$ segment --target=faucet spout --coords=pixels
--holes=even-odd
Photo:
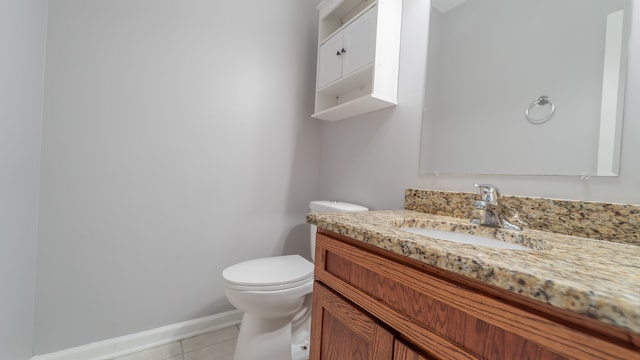
[[[477,209],[478,217],[471,220],[471,222],[478,225],[515,230],[522,230],[521,227],[510,222],[506,219],[503,213],[503,208],[499,202],[500,191],[496,186],[489,184],[474,184],[474,186],[480,189],[481,200],[476,200],[474,203],[474,208]]]

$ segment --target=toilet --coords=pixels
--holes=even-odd
[[[308,360],[308,351],[311,309],[311,294],[314,280],[313,275],[314,265],[299,255],[286,255],[249,260],[230,266],[222,272],[226,297],[233,306],[244,312],[233,360],[262,360],[266,359],[283,360]],[[330,201],[310,201],[309,210],[315,212],[344,212],[369,211],[365,207],[344,202]],[[311,254],[313,259],[315,249],[315,238],[317,227],[311,224]]]

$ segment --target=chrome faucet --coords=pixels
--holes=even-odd
[[[523,230],[520,226],[513,224],[506,219],[503,213],[503,206],[498,201],[500,194],[498,187],[490,184],[474,184],[475,187],[480,189],[481,199],[474,202],[474,206],[478,211],[479,217],[471,220],[472,223],[479,225],[516,230]]]

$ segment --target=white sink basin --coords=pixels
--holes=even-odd
[[[427,236],[427,237],[459,243],[468,244],[479,246],[503,249],[529,251],[533,250],[531,248],[485,237],[468,234],[454,232],[429,229],[425,228],[409,227],[401,227],[400,230],[419,235]]]

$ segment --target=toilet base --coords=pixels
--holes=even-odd
[[[311,325],[311,316],[310,305],[311,295],[308,295],[303,308],[299,314],[295,316],[292,322],[292,360],[309,360],[310,329]]]
[[[243,316],[241,324],[233,360],[258,360],[271,359],[294,360],[292,356],[292,344],[291,317],[268,319],[260,318],[245,312]]]
[[[309,360],[309,348],[307,344],[305,348],[299,345],[292,345],[291,349],[292,355],[292,360]]]

